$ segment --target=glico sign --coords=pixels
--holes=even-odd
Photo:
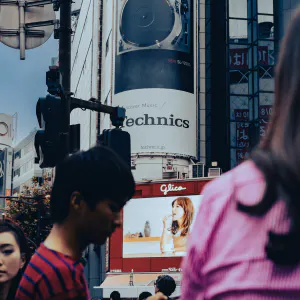
[[[166,195],[170,192],[174,192],[186,190],[186,187],[178,186],[173,185],[175,184],[162,184],[160,188],[160,191],[165,195]]]

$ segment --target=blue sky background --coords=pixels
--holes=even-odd
[[[58,57],[58,40],[54,40],[52,36],[47,42],[38,48],[26,51],[26,58],[24,62],[19,59],[19,51],[8,47],[1,43],[0,44],[0,113],[5,113],[11,115],[18,113],[18,119],[17,138],[16,142],[27,136],[32,129],[38,126],[35,113],[36,103],[39,97],[45,96],[47,92],[46,79],[46,72],[51,63],[51,57]]]

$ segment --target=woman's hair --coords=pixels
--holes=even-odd
[[[3,219],[5,220],[0,220],[0,233],[4,233],[8,232],[12,234],[14,237],[19,247],[21,255],[23,255],[25,259],[25,263],[23,268],[18,273],[14,279],[13,278],[7,300],[8,299],[14,299],[16,291],[23,274],[23,269],[24,271],[30,259],[30,250],[27,241],[26,237],[22,229],[12,221],[8,219]]]
[[[269,239],[266,248],[267,257],[275,263],[283,265],[292,265],[297,264],[300,260],[300,187],[300,38],[299,34],[300,30],[300,11],[298,10],[281,45],[281,49],[276,71],[275,86],[275,101],[270,122],[270,126],[265,137],[255,151],[251,154],[251,158],[264,175],[266,183],[266,188],[262,199],[257,205],[251,206],[246,206],[239,203],[238,209],[251,215],[262,216],[266,214],[279,199],[285,200],[287,211],[291,219],[290,231],[286,234],[277,234],[274,232],[269,232]]]
[[[175,204],[175,202],[183,208],[184,212],[182,227],[181,236],[185,236],[189,233],[190,227],[192,223],[194,215],[194,207],[192,202],[190,198],[186,197],[177,197],[172,203],[172,208]],[[174,235],[178,232],[179,228],[178,222],[173,220],[172,224],[171,229],[172,234]]]

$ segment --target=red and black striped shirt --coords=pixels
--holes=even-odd
[[[84,267],[80,261],[76,261],[71,258],[53,250],[49,249],[42,244],[41,245],[31,259],[21,280],[15,299],[42,299],[72,299],[85,300],[90,298],[86,281],[84,277]]]

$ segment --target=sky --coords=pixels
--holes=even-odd
[[[4,113],[11,115],[18,113],[18,117],[17,138],[15,143],[20,141],[29,134],[31,130],[38,126],[38,125],[35,113],[37,100],[47,94],[46,77],[46,73],[51,63],[51,57],[58,57],[58,40],[54,40],[52,36],[46,43],[36,49],[26,50],[26,58],[23,62],[19,59],[20,55],[18,50],[10,48],[1,43],[0,44],[0,113]]]

